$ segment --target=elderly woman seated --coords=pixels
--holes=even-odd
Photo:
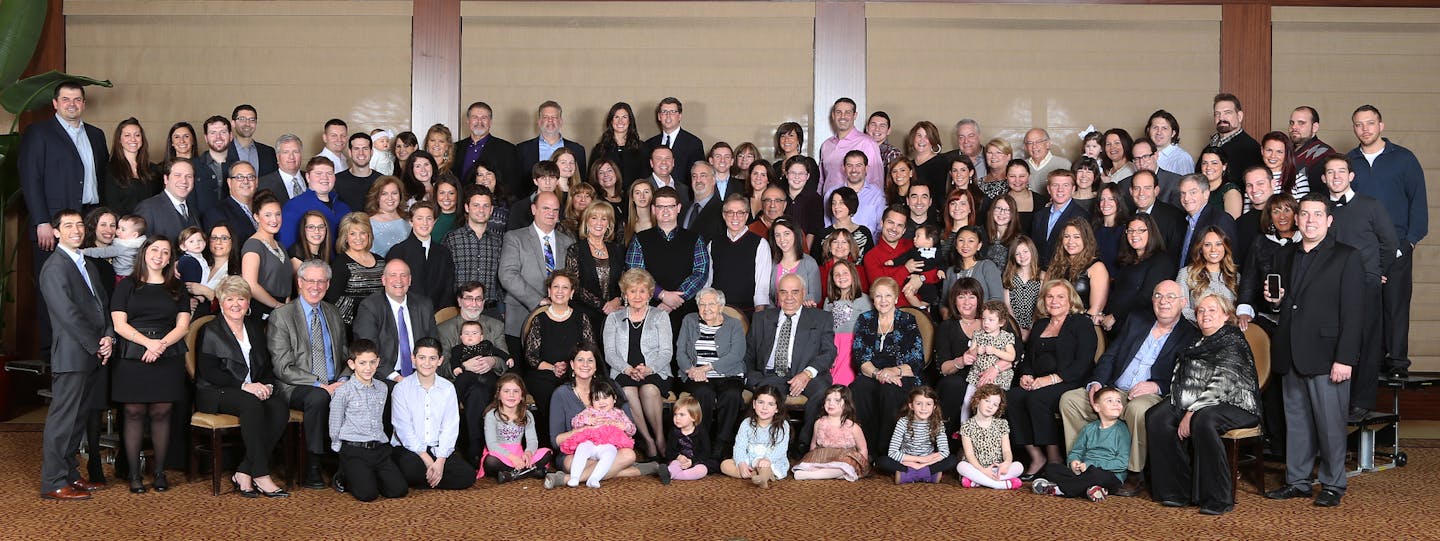
[[[711,446],[713,458],[722,459],[733,445],[743,404],[744,376],[744,359],[746,352],[745,331],[740,321],[722,313],[726,300],[724,293],[714,288],[704,288],[696,296],[698,312],[686,315],[682,322],[675,346],[676,360],[684,390],[688,392],[699,402],[702,411],[699,429],[705,430],[715,444]]]
[[[1219,515],[1234,509],[1232,479],[1221,435],[1232,429],[1256,426],[1260,423],[1258,383],[1253,355],[1242,331],[1232,324],[1235,309],[1224,297],[1211,293],[1202,298],[1195,310],[1202,337],[1197,343],[1181,351],[1177,359],[1170,394],[1165,401],[1151,408],[1146,415],[1150,466],[1152,470],[1152,496],[1166,506],[1178,508],[1198,503],[1202,514]]]

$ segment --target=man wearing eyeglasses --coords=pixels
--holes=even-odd
[[[674,189],[666,187],[656,190],[652,206],[655,227],[636,233],[626,253],[627,268],[643,268],[652,275],[656,284],[651,304],[671,314],[672,329],[679,331],[682,316],[696,311],[695,296],[704,285],[710,271],[710,258],[702,238],[697,233],[680,228],[678,217],[681,203]]]
[[[1091,381],[1084,387],[1066,392],[1060,399],[1059,408],[1063,423],[1067,450],[1072,446],[1081,428],[1099,417],[1091,406],[1096,390],[1111,385],[1121,390],[1124,409],[1121,417],[1131,432],[1129,461],[1125,484],[1116,495],[1135,496],[1141,490],[1147,457],[1145,418],[1146,412],[1160,402],[1169,391],[1177,354],[1200,338],[1198,329],[1181,315],[1189,300],[1176,281],[1166,280],[1157,285],[1152,295],[1153,315],[1140,311],[1125,320],[1115,340],[1111,342],[1097,363]]]
[[[1159,154],[1154,142],[1147,138],[1143,137],[1134,141],[1132,145],[1132,161],[1135,165],[1137,171],[1148,171],[1154,174],[1159,191],[1156,196],[1159,200],[1174,206],[1180,206],[1178,186],[1181,175],[1177,173],[1159,168]],[[1128,184],[1122,180],[1121,187],[1128,189]]]
[[[252,198],[256,190],[257,176],[254,168],[249,162],[239,161],[230,165],[226,180],[229,196],[221,201],[207,213],[202,216],[202,224],[208,230],[222,223],[227,224],[232,238],[242,243],[256,232],[257,224],[250,208]]]
[[[646,149],[653,150],[663,146],[671,151],[674,162],[680,165],[675,172],[678,183],[685,186],[687,191],[691,184],[690,167],[695,161],[705,160],[705,148],[701,139],[681,127],[683,115],[683,104],[676,97],[666,97],[656,105],[656,123],[662,132],[645,141]]]
[[[713,268],[705,285],[723,292],[728,303],[747,313],[757,307],[769,304],[772,256],[765,238],[747,229],[749,214],[749,201],[744,195],[732,194],[723,203],[721,214],[725,229],[722,236],[710,239],[708,243],[708,252]],[[783,195],[779,201],[783,205]]]
[[[258,176],[266,175],[278,169],[277,156],[274,148],[254,140],[254,136],[258,123],[258,113],[252,105],[242,104],[235,107],[232,111],[231,121],[233,125],[233,137],[231,145],[231,154],[240,160],[250,163]]]
[[[319,463],[331,447],[327,444],[330,400],[337,388],[349,378],[350,370],[346,364],[347,331],[338,311],[333,305],[323,300],[332,276],[330,265],[318,259],[302,263],[297,273],[299,298],[274,310],[268,319],[267,346],[272,357],[277,381],[276,390],[291,408],[303,411],[302,427],[304,431],[307,450],[310,454],[303,486],[307,488],[325,488]]]
[[[1027,132],[1023,141],[1027,156],[1026,160],[1031,170],[1030,181],[1030,189],[1035,192],[1044,193],[1046,189],[1048,174],[1051,171],[1063,169],[1068,171],[1072,165],[1068,159],[1055,155],[1050,152],[1051,145],[1050,136],[1046,130],[1039,128],[1033,128]]]

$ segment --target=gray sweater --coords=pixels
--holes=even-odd
[[[655,308],[648,308],[645,316],[641,337],[641,349],[645,358],[645,365],[662,379],[672,378],[671,363],[673,356],[672,331],[668,313]],[[610,368],[610,376],[613,380],[630,367],[628,361],[630,332],[629,327],[629,308],[616,311],[607,317],[603,332],[605,359]]]
[[[740,322],[729,316],[723,316],[723,322],[718,331],[715,338],[718,357],[711,366],[713,370],[727,376],[743,376],[745,371],[744,360],[746,349],[744,331]],[[687,370],[695,366],[697,357],[696,342],[700,336],[699,331],[700,320],[698,314],[692,313],[684,317],[679,334],[675,344],[676,360],[683,378]]]

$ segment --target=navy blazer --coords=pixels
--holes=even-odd
[[[1095,367],[1092,380],[1106,386],[1113,386],[1133,361],[1156,322],[1155,314],[1138,312],[1126,319],[1115,339],[1102,355]],[[1196,326],[1181,316],[1164,343],[1145,380],[1158,384],[1160,396],[1168,394],[1172,379],[1176,358],[1180,350],[1194,343],[1200,337]]]
[[[689,187],[691,182],[690,177],[690,169],[694,162],[707,159],[703,142],[697,136],[681,127],[670,145],[674,159],[675,165],[672,175],[676,177],[678,183]],[[645,140],[646,157],[647,165],[650,152],[655,148],[663,145],[663,132]]]
[[[1059,243],[1059,239],[1065,223],[1074,218],[1089,219],[1089,211],[1082,205],[1077,203],[1072,200],[1062,212],[1054,228],[1047,237],[1045,234],[1051,212],[1051,207],[1047,206],[1042,209],[1038,209],[1033,213],[1031,231],[1039,257],[1037,264],[1047,267],[1055,248]]]
[[[135,209],[135,213],[146,220],[146,236],[152,238],[158,235],[163,235],[173,241],[187,227],[200,225],[197,211],[187,202],[189,213],[188,219],[179,213],[166,192],[162,189],[161,193],[141,201]]]
[[[208,413],[218,413],[220,395],[229,392],[245,392],[240,390],[248,371],[251,382],[273,384],[275,380],[266,340],[264,324],[252,318],[245,318],[244,327],[251,344],[250,354],[248,358],[243,355],[238,341],[222,317],[216,317],[201,328],[196,340],[197,353],[195,382],[197,387],[196,408],[200,411]]]
[[[395,314],[390,309],[389,299],[383,290],[366,297],[360,302],[353,321],[351,338],[368,338],[376,343],[380,364],[375,374],[375,378],[386,379],[393,372],[398,371],[400,364],[398,356],[399,338]],[[414,341],[422,337],[438,338],[438,332],[434,317],[435,311],[429,299],[412,289],[404,300],[411,327],[407,329],[413,352]]]
[[[16,155],[23,196],[30,218],[31,236],[35,227],[48,222],[61,209],[82,210],[84,171],[77,149],[58,118],[53,116],[34,124],[25,130]],[[91,146],[95,170],[96,194],[99,198],[109,158],[104,133],[92,124],[82,124]]]
[[[240,203],[231,197],[226,197],[201,217],[201,222],[208,236],[209,230],[219,224],[224,223],[228,226],[232,239],[243,245],[244,240],[254,235],[256,229],[251,220],[252,216],[250,209],[242,207]]]
[[[1207,203],[1201,210],[1190,238],[1191,249],[1187,251],[1182,247],[1170,251],[1178,255],[1184,253],[1181,259],[1188,260],[1195,253],[1194,248],[1201,242],[1204,230],[1212,225],[1218,227],[1230,242],[1232,246],[1232,253],[1237,240],[1237,228],[1234,219],[1224,209]],[[1188,216],[1182,216],[1182,228],[1180,237],[1182,244],[1188,229]],[[1179,268],[1183,268],[1187,265],[1188,261],[1179,261]]]
[[[257,157],[258,169],[255,173],[257,177],[266,175],[277,170],[278,170],[278,163],[275,149],[256,140],[252,140]],[[229,153],[233,160],[227,159],[227,161],[239,161],[238,147],[238,143],[232,140]]]
[[[540,156],[539,138],[535,137],[515,145],[519,171],[516,179],[510,181],[512,187],[516,188],[516,192],[509,194],[518,200],[535,192],[535,187],[531,173],[532,168],[538,161],[549,160],[550,156]],[[574,153],[577,163],[577,169],[580,176],[585,179],[587,172],[586,151],[580,144],[568,139],[562,139],[563,145]],[[455,159],[463,159],[463,156]]]

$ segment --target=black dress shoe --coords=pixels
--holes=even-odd
[[[1351,407],[1348,413],[1348,420],[1353,422],[1365,420],[1366,416],[1370,414],[1371,410],[1361,407],[1355,406],[1357,407]]]
[[[307,472],[306,477],[302,484],[303,487],[309,489],[322,489],[326,487],[323,477],[318,467],[316,467]]]
[[[253,491],[268,498],[282,498],[291,496],[289,492],[282,488],[278,488],[274,491],[268,493],[257,488]]]
[[[1280,500],[1303,497],[1311,497],[1311,491],[1293,486],[1286,486],[1279,489],[1270,491],[1265,494],[1266,499]]]
[[[1143,472],[1127,472],[1126,480],[1119,490],[1115,491],[1115,495],[1126,497],[1134,497],[1139,495],[1143,487]]]
[[[153,480],[153,487],[156,492],[165,492],[169,490],[168,481],[164,472],[156,473]]]
[[[504,469],[497,473],[497,484],[504,484],[512,481],[522,476],[522,474],[519,470],[511,468],[512,469]],[[527,470],[525,474],[529,473]]]
[[[1160,501],[1161,505],[1166,507],[1179,508],[1187,507],[1191,504],[1187,501],[1174,499],[1164,499]]]
[[[131,493],[138,494],[142,494],[147,492],[149,490],[144,486],[143,479],[144,478],[137,475],[132,475],[129,482],[129,488]]]
[[[336,474],[332,478],[332,485],[335,491],[342,494],[346,492],[345,478],[343,474],[343,470],[337,470]]]
[[[1233,510],[1234,506],[1232,505],[1206,505],[1200,507],[1200,514],[1216,516],[1225,514]]]
[[[1313,504],[1318,507],[1334,507],[1339,505],[1343,495],[1339,492],[1335,490],[1327,488],[1322,490],[1315,498]]]
[[[235,475],[231,478],[233,490],[243,497],[248,498],[257,498],[259,495],[253,487],[250,489],[242,489]]]

